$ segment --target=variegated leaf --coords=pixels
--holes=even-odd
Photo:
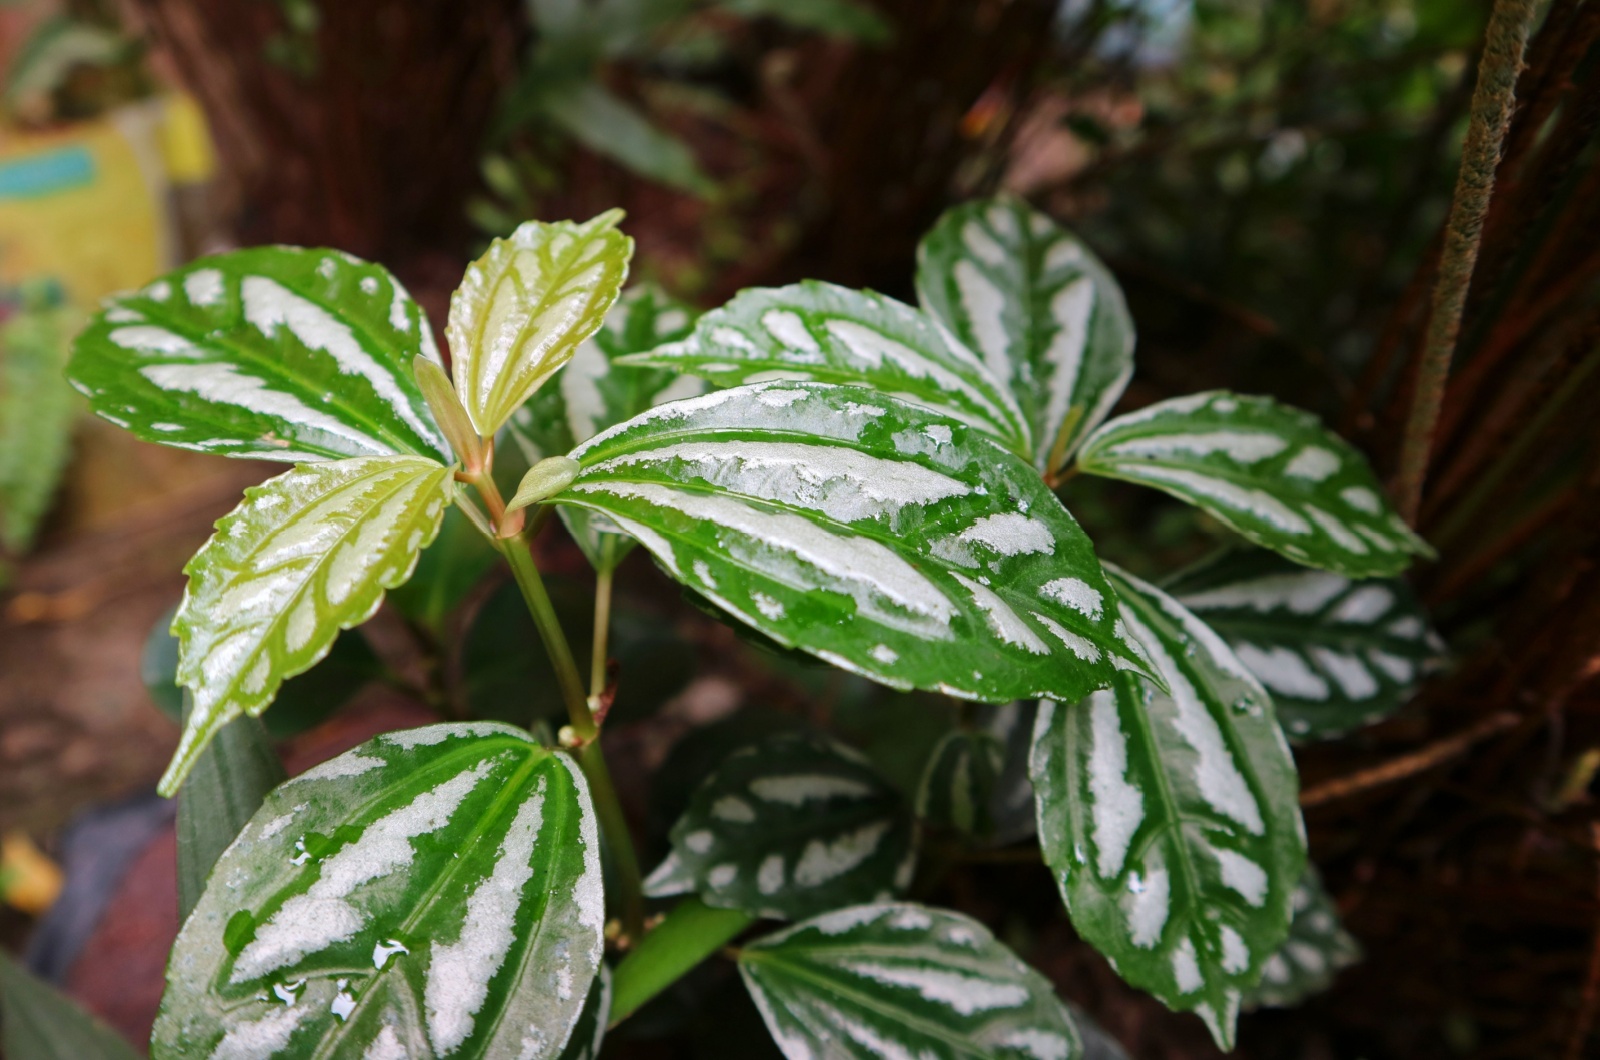
[[[922,307],[970,349],[979,353],[991,374],[1010,389],[1030,425],[1036,467],[1049,477],[1068,464],[1079,442],[1103,420],[1125,388],[1133,370],[1134,327],[1118,284],[1100,260],[1077,238],[1017,198],[966,203],[947,211],[918,248],[917,286]]]
[[[991,702],[1046,695],[1072,700],[1106,684],[1118,667],[1140,667],[1138,651],[1119,627],[1114,601],[1087,537],[1029,466],[959,420],[860,387],[786,382],[746,386],[661,406],[598,436],[572,454],[585,468],[569,489],[551,499],[605,514],[644,545],[671,575],[762,634],[894,687],[918,687]]]
[[[770,379],[792,379],[863,386],[944,412],[993,437],[1016,454],[1029,455],[1033,443],[1022,413],[1011,393],[997,381],[974,353],[947,337],[925,313],[884,296],[811,280],[790,287],[746,289],[724,306],[701,317],[691,338],[622,361],[698,375],[725,386]]]
[[[523,730],[491,723],[456,723],[388,733],[278,786],[220,859],[208,887],[175,944],[152,1043],[155,1060],[284,1056],[552,1058],[562,1056],[600,967],[604,911],[597,828],[584,776],[569,755],[540,748]]]
[[[1415,555],[1432,555],[1430,547],[1412,532],[1389,505],[1364,455],[1324,428],[1313,415],[1264,398],[1212,391],[1164,401],[1108,422],[1085,441],[1077,463],[1084,472],[1149,485],[1196,505],[1251,541],[1301,563],[1354,577],[1394,575],[1408,566]]]
[[[1083,1053],[1073,1021],[1047,981],[999,943],[981,923],[955,912],[911,904],[886,903],[835,910],[744,946],[739,955],[740,972],[775,1041],[789,1060],[968,1060],[1079,1060]]]
[[[798,919],[859,901],[884,901],[908,886],[914,866],[912,817],[903,799],[860,754],[820,736],[788,732],[733,753],[698,788],[671,832],[672,852],[648,881],[648,892],[657,897],[694,889],[707,904],[777,919]]]
[[[925,824],[933,828],[979,839],[991,838],[995,830],[991,809],[1004,759],[1004,746],[989,733],[977,730],[957,729],[946,735],[934,749],[919,784],[916,803],[918,817]]]
[[[660,369],[614,366],[615,359],[686,337],[693,329],[694,313],[651,284],[626,290],[607,315],[602,329],[579,345],[570,362],[551,386],[545,387],[513,415],[504,432],[514,440],[530,465],[544,458],[566,454],[581,442],[658,404],[701,394],[705,383],[698,378]],[[632,547],[632,542],[604,517],[581,509],[563,508],[562,517],[577,542],[596,569],[613,569]]]
[[[1170,695],[1130,673],[1078,705],[1041,704],[1035,731],[1032,773],[1037,795],[1041,843],[1078,933],[1108,957],[1122,977],[1177,1009],[1199,1012],[1224,1050],[1231,1048],[1238,1005],[1288,931],[1291,894],[1305,866],[1305,838],[1298,806],[1295,767],[1266,693],[1216,634],[1160,590],[1126,575],[1112,572],[1126,621],[1165,675]]]
[[[1291,1007],[1331,986],[1339,971],[1359,961],[1363,955],[1360,945],[1343,926],[1315,868],[1310,865],[1292,897],[1293,915],[1288,938],[1276,954],[1265,961],[1261,982],[1245,994],[1245,1007]]]
[[[480,436],[490,437],[573,355],[579,344],[598,329],[625,282],[634,242],[615,229],[623,213],[614,209],[585,222],[523,223],[510,237],[493,241],[485,254],[469,266],[451,301],[447,328],[457,392]]]
[[[1400,578],[1356,580],[1335,573],[1302,568],[1267,552],[1239,549],[1185,573],[1165,588],[1221,635],[1273,696],[1278,718],[1291,739],[1329,739],[1390,716],[1408,701],[1419,679],[1442,663],[1444,648],[1412,590]]]
[[[598,974],[589,987],[582,1011],[560,1056],[560,1060],[598,1060],[610,1019],[613,990],[613,977],[610,968],[601,962]]]
[[[176,753],[158,788],[165,795],[173,794],[212,734],[233,717],[265,712],[284,679],[309,669],[328,652],[339,632],[364,622],[377,608],[386,590],[404,582],[437,530],[450,495],[451,472],[436,461],[418,457],[372,457],[303,465],[246,492],[243,503],[217,524],[217,531],[185,568],[190,580],[172,627],[180,642],[179,683],[192,690],[194,703]]]
[[[114,297],[77,338],[67,374],[98,415],[146,440],[211,453],[295,462],[393,454],[418,454],[449,461],[449,450],[411,373],[415,355],[439,360],[425,314],[388,270],[337,251],[276,246],[248,249],[199,260],[139,290]]]

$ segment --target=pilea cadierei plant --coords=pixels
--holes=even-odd
[[[699,319],[649,287],[623,291],[632,248],[613,211],[585,223],[527,223],[470,266],[450,305],[448,374],[421,309],[386,269],[334,251],[271,246],[206,258],[108,304],[77,341],[69,375],[101,416],[152,442],[293,465],[247,494],[187,567],[188,589],[172,623],[187,722],[160,791],[179,796],[183,921],[152,1042],[155,1057],[594,1057],[604,1032],[728,943],[750,994],[786,1057],[1079,1057],[1079,1016],[983,926],[962,914],[905,901],[928,828],[973,847],[1037,840],[1076,928],[1129,982],[1202,1017],[1227,1049],[1242,1005],[1292,1003],[1355,953],[1307,865],[1295,767],[1279,721],[1298,739],[1334,734],[1393,710],[1438,650],[1420,610],[1394,576],[1427,547],[1391,511],[1363,457],[1308,415],[1264,398],[1209,391],[1107,418],[1132,374],[1133,326],[1113,277],[1079,240],[1016,200],[958,206],[923,241],[916,271],[921,307],[820,282],[748,291]],[[671,833],[671,854],[643,878],[601,748],[612,574],[634,544],[695,595],[766,638],[889,686],[980,702],[939,745],[909,800],[861,754],[818,731],[787,731],[737,750],[705,776]],[[256,717],[411,575],[453,505],[506,561],[543,642],[569,721],[548,743],[508,723],[459,721],[388,733],[285,781]],[[1159,587],[1104,563],[1058,496],[1078,473],[1143,483],[1197,506],[1253,545]],[[590,674],[582,674],[529,545],[555,511],[599,574]],[[530,462],[514,492],[493,478],[496,453]]]

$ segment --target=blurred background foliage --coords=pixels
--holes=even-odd
[[[256,467],[146,452],[116,433],[79,423],[72,462],[32,559],[23,559],[65,448],[71,406],[38,401],[34,380],[61,350],[60,322],[106,293],[79,273],[18,265],[40,215],[7,202],[6,164],[181,89],[205,113],[206,143],[185,134],[181,106],[159,127],[165,179],[145,182],[168,262],[225,245],[273,242],[336,246],[393,266],[438,322],[468,256],[524,218],[584,217],[621,204],[640,247],[634,274],[704,307],[745,286],[814,277],[910,297],[915,241],[951,201],[1005,190],[1026,197],[1084,235],[1123,282],[1141,335],[1129,405],[1213,386],[1268,393],[1313,409],[1395,473],[1490,3],[1482,0],[11,0],[0,4],[0,440],[0,536],[16,570],[0,619],[0,828],[25,823],[42,838],[84,804],[124,793],[157,773],[173,736],[135,677],[146,633],[177,596],[177,568]],[[1600,379],[1600,0],[1541,0],[1438,431],[1419,526],[1442,554],[1414,578],[1456,658],[1396,718],[1337,742],[1299,748],[1314,859],[1368,959],[1304,1009],[1247,1018],[1240,1054],[1262,1057],[1593,1056],[1600,991],[1600,837],[1591,787],[1600,759],[1600,441],[1587,401]],[[609,734],[637,781],[625,796],[653,835],[719,748],[804,718],[832,722],[897,777],[914,779],[955,709],[933,697],[900,696],[751,644],[700,615],[635,556],[622,582],[639,626],[618,634],[641,673]],[[351,644],[336,699],[375,682],[454,714],[492,713],[507,689],[540,681],[533,655],[507,667],[473,535],[447,533],[423,563],[441,579],[404,594]],[[943,899],[984,917],[1141,1058],[1214,1056],[1204,1031],[1130,990],[1066,928],[1048,877],[1004,860],[951,873]],[[1170,572],[1228,540],[1223,529],[1154,493],[1074,480],[1063,495],[1111,559],[1147,574]],[[648,1055],[730,1056],[728,1035],[759,1026],[717,980],[682,987],[735,1005],[709,1031],[669,996],[631,1031]],[[548,561],[572,577],[574,628],[586,624],[583,560],[553,534]],[[307,726],[332,709],[310,674]],[[158,636],[145,663],[163,673]]]

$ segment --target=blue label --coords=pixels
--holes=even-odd
[[[95,175],[95,164],[89,152],[81,145],[0,163],[0,200],[35,198],[91,184]]]

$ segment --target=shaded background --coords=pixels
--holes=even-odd
[[[1214,386],[1271,394],[1317,412],[1393,473],[1489,5],[1474,0],[149,0],[0,3],[0,315],[63,335],[119,274],[230,246],[269,242],[335,246],[390,265],[438,323],[468,258],[523,218],[581,218],[620,204],[639,249],[633,272],[705,307],[746,286],[815,277],[909,297],[915,240],[950,202],[1005,189],[1025,196],[1085,236],[1123,282],[1141,338],[1129,405]],[[1600,0],[1547,0],[1528,54],[1430,470],[1420,526],[1442,555],[1413,576],[1456,659],[1397,717],[1338,742],[1299,748],[1313,855],[1367,959],[1303,1009],[1246,1016],[1238,1055],[1254,1057],[1581,1056],[1600,1053],[1600,831],[1590,788],[1600,757],[1600,435],[1591,409],[1600,384]],[[3,437],[29,467],[66,465],[37,530],[11,515],[0,599],[0,832],[67,862],[78,927],[50,930],[52,971],[136,1041],[146,1035],[171,931],[171,838],[147,792],[177,736],[138,678],[145,637],[182,591],[181,565],[264,467],[142,445],[108,425],[64,415],[53,432],[29,390],[25,430]],[[881,696],[849,679],[772,662],[684,603],[640,555],[624,568],[624,602],[688,649],[663,648],[641,630],[641,658],[697,658],[699,677],[669,673],[608,736],[640,836],[659,844],[681,737],[732,717],[755,729],[794,716],[831,719],[897,776],[914,778],[947,706]],[[473,640],[496,601],[493,577],[437,630],[419,632],[387,610],[365,634],[372,652],[327,704],[350,703],[285,748],[302,766],[384,727],[416,723],[425,701],[526,717],[527,673],[494,673]],[[1141,1058],[1214,1056],[1202,1026],[1129,989],[1069,930],[1047,871],[1027,862],[963,867],[933,897],[978,915]],[[1156,494],[1087,485],[1067,499],[1108,556],[1141,573],[1169,571],[1224,539],[1223,531]],[[764,1036],[724,972],[711,969],[608,1047],[607,1056],[759,1056]],[[138,172],[133,191],[86,201],[49,228],[30,191],[6,184],[6,163],[86,142],[106,127],[116,133],[97,173]],[[0,910],[0,940],[41,953],[38,903]],[[583,561],[554,534],[542,545],[583,598]],[[127,859],[82,860],[86,833],[125,837]],[[75,249],[65,264],[39,257],[34,244]],[[713,1027],[678,1003],[708,997]]]

